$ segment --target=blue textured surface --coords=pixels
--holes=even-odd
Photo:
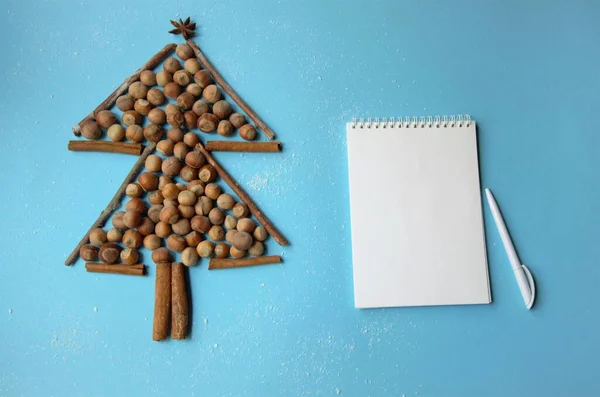
[[[2,37],[0,154],[2,158],[0,212],[0,396],[75,395],[342,396],[599,396],[598,289],[600,278],[599,154],[598,116],[600,108],[599,2],[595,1],[231,1],[63,1],[4,1],[0,11]],[[171,38],[167,21],[178,13],[195,17],[200,25],[198,42],[232,85],[274,129],[286,147],[282,155],[218,155],[293,242],[284,250],[271,241],[268,251],[285,256],[285,265],[208,273],[205,263],[191,271],[194,303],[192,339],[181,342],[152,343],[153,277],[135,278],[86,274],[81,262],[69,269],[61,263],[112,195],[134,160],[130,156],[71,153],[66,150],[71,126]],[[487,208],[485,216],[494,304],[471,307],[417,308],[358,311],[353,307],[344,123],[355,115],[384,116],[470,113],[479,123],[482,186],[493,188],[524,262],[530,266],[538,282],[539,294],[535,310],[526,312]],[[375,194],[385,194],[385,187],[364,183]]]

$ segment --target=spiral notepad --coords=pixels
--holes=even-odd
[[[491,302],[485,245],[479,178],[476,125],[468,116],[439,116],[433,117],[363,120],[347,123],[347,135],[355,307],[359,308],[467,304],[482,304]]]

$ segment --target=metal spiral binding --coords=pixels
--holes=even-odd
[[[471,126],[472,121],[470,115],[466,114],[464,115],[460,114],[458,115],[450,115],[422,116],[382,118],[354,118],[350,124],[352,129],[373,128],[430,128],[467,127]]]

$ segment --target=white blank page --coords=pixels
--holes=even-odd
[[[482,216],[475,121],[471,121],[470,126],[454,127],[388,127],[354,127],[349,122],[347,130],[355,306],[361,308],[404,306],[471,304],[491,303]]]

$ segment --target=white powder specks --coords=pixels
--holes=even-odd
[[[12,309],[8,309],[8,314],[12,314],[13,312],[13,310]]]
[[[99,311],[98,310],[98,309],[95,305],[93,308],[94,313],[95,312]]]
[[[252,179],[248,184],[249,188],[255,191],[260,191],[264,189],[267,185],[268,181],[268,179],[260,175],[255,175]]]

